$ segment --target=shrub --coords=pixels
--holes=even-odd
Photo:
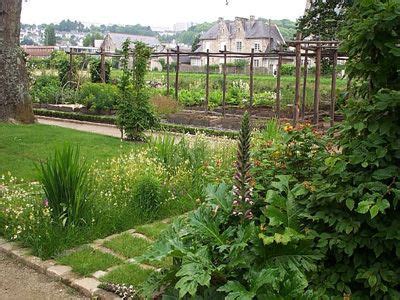
[[[102,83],[101,72],[101,60],[99,59],[93,59],[90,64],[90,68],[91,82],[94,83]],[[110,81],[111,67],[109,62],[107,61],[105,61],[105,83],[109,83]]]
[[[87,163],[81,160],[79,150],[75,149],[70,146],[66,146],[60,150],[56,150],[54,156],[49,159],[46,163],[41,163],[40,168],[40,181],[43,187],[46,198],[46,202],[50,209],[53,221],[60,224],[65,227],[70,225],[74,226],[91,223],[89,200],[90,191],[89,187],[88,168]]]
[[[292,64],[283,64],[281,68],[281,75],[284,76],[294,76],[296,67]]]
[[[62,90],[60,87],[60,83],[58,78],[54,76],[46,75],[42,75],[37,77],[31,88],[30,93],[32,97],[33,102],[44,103],[59,103],[61,99]]]
[[[78,95],[79,99],[79,103],[85,105],[88,109],[98,111],[103,110],[107,110],[115,108],[117,104],[120,94],[119,90],[117,86],[111,84],[93,83],[84,83],[81,88]]]

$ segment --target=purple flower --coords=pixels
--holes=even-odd
[[[48,199],[44,199],[43,204],[45,207],[48,207],[49,205]]]

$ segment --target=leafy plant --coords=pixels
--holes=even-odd
[[[141,260],[160,261],[168,257],[174,260],[173,267],[151,277],[146,285],[147,296],[151,297],[157,290],[163,287],[165,295],[174,295],[180,298],[191,297],[202,297],[208,299],[252,299],[256,298],[267,299],[275,297],[304,298],[311,297],[312,292],[304,292],[308,285],[305,273],[314,269],[313,261],[319,257],[310,249],[310,242],[303,232],[298,219],[298,211],[294,202],[308,191],[297,185],[292,188],[289,184],[289,178],[282,177],[280,181],[270,187],[276,187],[277,192],[271,191],[267,207],[264,203],[258,206],[252,203],[249,172],[250,141],[249,117],[246,113],[243,119],[238,155],[236,182],[236,187],[233,191],[229,186],[223,183],[216,186],[210,185],[206,192],[206,201],[195,211],[175,222],[162,236],[149,253],[143,256]],[[245,209],[251,208],[250,213],[242,214],[239,219],[237,211],[242,210],[242,203]],[[150,282],[154,289],[149,289]],[[288,196],[287,202],[283,196]]]
[[[41,163],[39,168],[40,172],[40,181],[43,187],[46,198],[46,203],[50,208],[53,221],[64,226],[75,226],[90,223],[90,213],[91,209],[89,205],[89,197],[90,193],[88,173],[88,166],[85,161],[81,160],[79,150],[67,145],[63,148],[55,151],[54,156],[49,159],[46,163]]]
[[[91,82],[94,83],[102,83],[101,72],[101,60],[97,59],[93,60],[92,60],[90,64],[90,70]],[[107,61],[106,60],[104,65],[105,67],[105,83],[109,83],[110,81],[111,66],[109,62]]]
[[[307,226],[316,233],[315,248],[320,249],[325,255],[325,259],[320,263],[318,272],[313,279],[313,284],[322,289],[324,293],[334,296],[348,294],[357,299],[395,299],[400,297],[400,245],[398,234],[400,228],[399,217],[400,183],[400,126],[399,58],[398,43],[400,20],[400,1],[375,1],[361,0],[356,2],[349,11],[346,25],[342,34],[344,38],[343,48],[348,51],[350,59],[347,65],[350,76],[357,81],[354,94],[357,98],[350,98],[343,110],[346,119],[338,128],[331,139],[334,147],[320,159],[324,161],[313,181],[316,192],[302,204],[307,208],[309,221]]]
[[[111,84],[93,83],[84,83],[78,93],[78,102],[85,105],[88,109],[97,111],[114,109],[117,105],[120,94],[119,90],[116,86]]]
[[[135,47],[133,64],[132,77],[129,68],[130,39],[127,39],[123,45],[123,58],[122,62],[123,68],[123,74],[120,85],[122,96],[118,105],[117,124],[120,129],[122,134],[125,133],[126,138],[130,140],[145,140],[144,131],[150,129],[158,125],[158,120],[155,116],[149,102],[149,97],[146,91],[145,84],[145,75],[147,71],[147,67],[151,52],[151,50],[144,43],[138,42],[135,43]]]

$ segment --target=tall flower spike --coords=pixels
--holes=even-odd
[[[234,196],[235,215],[243,215],[243,213],[247,212],[247,216],[252,216],[251,211],[251,207],[253,203],[252,198],[251,178],[250,171],[251,166],[250,161],[250,148],[251,138],[250,117],[248,113],[249,112],[245,112],[242,121],[239,137],[237,157],[236,166],[237,171],[234,177],[234,186],[233,190],[235,197]]]

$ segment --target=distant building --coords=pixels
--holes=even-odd
[[[156,49],[160,47],[161,45],[160,41],[155,37],[136,35],[123,34],[115,33],[108,33],[102,43],[101,47],[107,52],[113,53],[119,50],[122,50],[122,46],[124,42],[128,39],[133,43],[138,41],[143,42],[148,46]]]
[[[56,47],[52,46],[22,46],[23,50],[26,52],[29,57],[33,57],[44,58],[50,57],[53,52],[53,51],[57,50]]]
[[[106,36],[101,45],[101,47],[105,52],[112,53],[122,50],[123,43],[128,39],[132,43],[139,41],[144,43],[148,46],[154,49],[154,51],[161,52],[164,48],[161,44],[159,40],[155,37],[136,35],[121,34],[115,33],[110,33],[106,35]],[[158,59],[150,59],[150,69],[153,70],[153,69],[162,70],[162,66]]]
[[[184,23],[186,22],[180,22],[182,23],[177,23],[173,25],[173,31],[178,32],[186,31],[187,30],[192,26],[195,24],[191,22],[187,23],[189,22]]]
[[[267,23],[261,20],[256,20],[254,16],[250,16],[250,19],[238,17],[233,21],[225,20],[221,17],[214,26],[201,36],[199,46],[196,52],[205,52],[208,50],[211,52],[218,52],[226,47],[227,51],[249,53],[254,49],[258,53],[263,52],[267,52],[278,49],[280,45],[284,45],[285,41],[277,25]],[[278,63],[278,59],[264,58],[255,58],[254,62],[254,66],[267,68],[272,72],[275,70]],[[196,66],[204,66],[206,63],[206,57],[191,57],[191,65]],[[222,64],[224,59],[218,58],[210,58],[210,64]],[[232,63],[235,59],[228,58],[228,62]]]

